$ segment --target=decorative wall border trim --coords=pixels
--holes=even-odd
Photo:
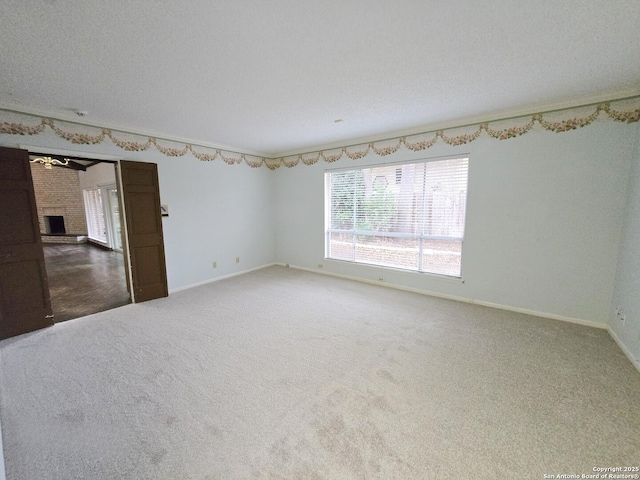
[[[201,161],[213,161],[219,159],[230,165],[243,163],[253,168],[264,166],[273,171],[281,166],[291,168],[301,163],[305,165],[313,165],[321,160],[328,163],[333,163],[345,157],[354,160],[362,158],[371,153],[381,156],[393,154],[402,148],[415,152],[430,148],[440,141],[452,146],[458,146],[473,142],[485,134],[494,139],[503,140],[511,139],[528,133],[537,125],[545,130],[557,133],[566,132],[587,126],[600,117],[618,122],[631,123],[640,121],[640,96],[627,99],[562,109],[558,111],[538,113],[528,116],[522,116],[471,125],[390,138],[373,142],[316,151],[310,153],[271,158],[195,145],[190,143],[169,142],[180,147],[165,146],[156,138],[104,128],[73,124],[74,130],[78,127],[100,131],[94,134],[64,129],[65,121],[31,114],[6,110],[1,111],[41,120],[36,126],[20,123],[0,122],[0,134],[29,136],[42,134],[48,127],[58,136],[74,144],[87,145],[96,145],[108,140],[123,150],[141,152],[153,148],[167,157],[182,157],[189,153]],[[630,110],[613,109],[612,105],[620,102],[635,103],[634,108]],[[571,112],[578,109],[592,107],[592,112],[581,117]],[[499,124],[507,121],[517,124],[504,128],[492,128],[490,124]],[[565,113],[569,118],[552,121],[546,117]],[[461,129],[473,129],[472,131],[455,135],[453,131]],[[123,136],[140,138],[141,141],[124,140]]]

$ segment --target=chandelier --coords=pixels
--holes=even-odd
[[[51,170],[53,165],[57,165],[64,166],[68,165],[70,159],[64,159],[63,161],[49,157],[45,156],[46,157],[39,157],[29,161],[32,163],[42,163],[46,169]]]

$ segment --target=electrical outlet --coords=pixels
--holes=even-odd
[[[286,265],[285,263],[285,267],[288,268],[291,266],[287,263]]]
[[[383,277],[379,277],[378,280],[378,281],[383,282],[384,281]]]
[[[239,263],[240,261],[240,257],[238,257],[240,256],[236,257],[236,263]]]
[[[212,268],[217,268],[217,263],[215,260],[212,264]]]
[[[619,317],[622,324],[624,327],[626,320],[626,314],[621,314]]]
[[[621,310],[621,306],[619,305],[617,305],[615,309],[615,314],[618,315],[620,314]]]
[[[323,264],[319,263],[321,264],[318,264],[318,268],[322,269],[323,268]]]

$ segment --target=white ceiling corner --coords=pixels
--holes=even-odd
[[[0,104],[7,108],[64,119],[74,119],[73,109],[87,110],[90,115],[74,120],[93,125],[249,153],[272,156],[352,143],[357,139],[376,139],[446,126],[543,109],[640,94],[640,3],[636,0],[531,1],[495,0],[489,3],[460,0],[441,2],[418,0],[361,0],[309,2],[278,0],[273,2],[193,0],[189,2],[163,1],[4,0],[0,4]]]

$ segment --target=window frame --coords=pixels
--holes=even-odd
[[[460,281],[464,282],[463,278],[464,264],[463,260],[464,254],[464,241],[467,223],[467,212],[469,187],[470,153],[462,153],[458,155],[453,155],[403,160],[391,162],[363,164],[365,165],[328,168],[324,170],[324,257],[326,261],[346,263],[363,267],[381,268],[388,270],[393,270],[404,273],[425,275],[448,280]],[[355,229],[337,229],[331,228],[331,189],[330,174],[339,172],[360,171],[385,167],[394,167],[398,169],[406,165],[418,165],[449,160],[462,160],[466,160],[466,188],[464,200],[462,206],[464,210],[462,232],[462,236],[456,236],[428,235],[423,232],[417,233],[384,232]],[[407,238],[418,240],[420,245],[418,256],[417,268],[404,268],[400,266],[394,266],[358,261],[353,258],[349,260],[330,257],[330,240],[333,233],[353,234],[354,242],[357,235],[364,235],[372,237]],[[425,248],[423,244],[425,240],[446,240],[460,242],[460,266],[459,275],[453,275],[445,273],[429,271],[420,269]],[[352,251],[355,257],[355,245]],[[394,176],[397,180],[397,169]]]

